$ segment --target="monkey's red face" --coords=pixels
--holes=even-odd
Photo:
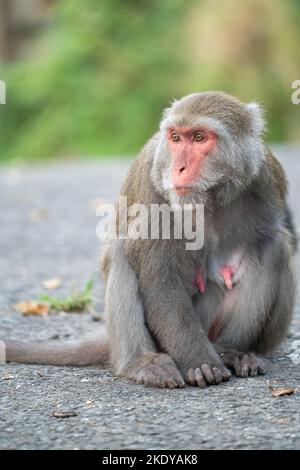
[[[168,129],[167,136],[170,152],[172,159],[172,181],[177,194],[181,196],[187,195],[192,191],[193,183],[197,182],[201,175],[201,169],[204,158],[208,156],[216,147],[217,135],[212,131],[203,127],[173,127]]]

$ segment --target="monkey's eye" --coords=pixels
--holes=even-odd
[[[173,141],[174,142],[178,142],[180,141],[180,137],[179,134],[178,134],[174,131],[173,133],[172,131],[171,138]]]
[[[193,137],[193,141],[200,142],[202,142],[204,140],[204,136],[202,132],[196,132]]]

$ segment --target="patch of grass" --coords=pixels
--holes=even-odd
[[[85,285],[82,291],[75,292],[71,294],[67,297],[63,299],[58,298],[50,296],[47,294],[43,294],[39,296],[40,300],[47,302],[51,310],[57,311],[74,312],[80,312],[84,310],[90,306],[93,299],[92,295],[93,283],[93,279],[89,279]]]

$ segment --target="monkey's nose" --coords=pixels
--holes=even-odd
[[[175,170],[175,177],[178,182],[184,184],[185,179],[188,177],[188,173],[187,168],[186,166],[181,166]]]
[[[182,165],[175,168],[174,168],[172,177],[174,188],[178,195],[184,195],[190,192],[191,190],[189,187],[191,183],[191,176],[187,166],[186,165]]]

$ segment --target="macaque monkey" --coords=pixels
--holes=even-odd
[[[28,346],[7,342],[7,359],[23,362],[62,364],[86,364],[91,357],[93,363],[103,363],[109,354],[115,374],[151,386],[175,388],[190,384],[201,388],[227,381],[232,374],[243,377],[265,373],[265,362],[261,355],[270,351],[284,338],[292,316],[295,293],[294,257],[296,250],[296,237],[286,200],[287,184],[282,167],[263,143],[264,121],[261,108],[255,103],[245,104],[230,96],[220,92],[194,93],[176,101],[164,112],[159,131],[148,141],[131,167],[120,194],[128,197],[128,206],[139,202],[148,207],[152,204],[167,204],[175,209],[186,204],[203,204],[205,209],[204,244],[200,250],[186,250],[184,239],[134,239],[128,238],[108,241],[103,254],[102,268],[106,282],[105,300],[108,332],[108,346],[100,342],[68,352],[63,345],[60,352],[37,346],[29,352]]]

